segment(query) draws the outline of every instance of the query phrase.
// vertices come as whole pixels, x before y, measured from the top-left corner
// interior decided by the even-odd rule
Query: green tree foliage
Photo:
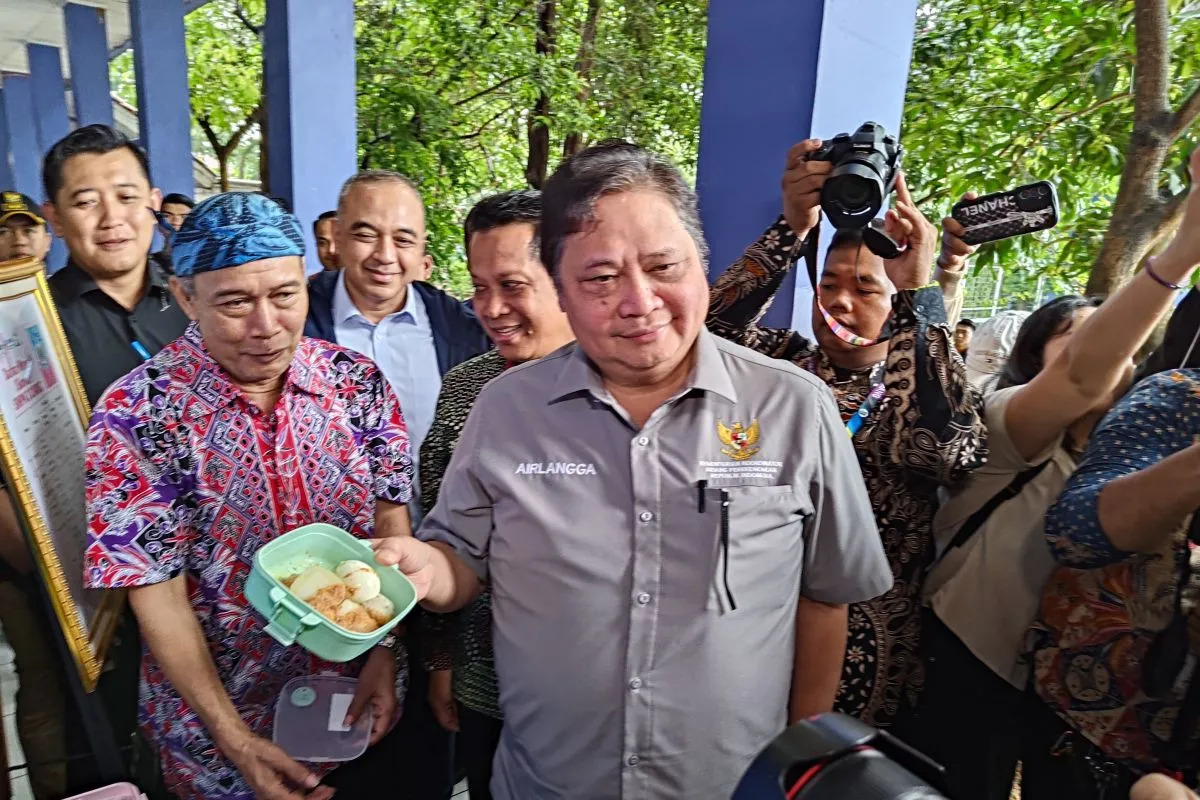
[[[215,0],[196,9],[186,17],[185,26],[189,66],[189,82],[192,117],[192,149],[218,176],[226,189],[230,179],[259,180],[260,117],[262,92],[262,48],[259,34],[265,15],[265,0]],[[110,61],[110,80],[114,93],[129,105],[136,108],[137,100],[132,51],[127,51]]]
[[[980,266],[1001,265],[1011,273],[1047,274],[1057,288],[1082,287],[1095,265],[1106,273],[1091,288],[1109,291],[1141,257],[1145,249],[1110,232],[1110,219],[1125,175],[1126,187],[1142,179],[1164,207],[1135,220],[1153,201],[1131,197],[1123,206],[1123,222],[1136,222],[1151,245],[1171,227],[1171,198],[1178,198],[1186,180],[1186,154],[1196,144],[1195,93],[1200,74],[1200,2],[1189,0],[1030,3],[1020,0],[930,0],[921,4],[902,134],[909,153],[907,168],[926,213],[945,213],[964,191],[990,192],[1045,178],[1057,184],[1063,216],[1058,228],[1043,235],[1012,239],[984,248],[977,262]],[[1164,107],[1136,103],[1138,71],[1147,76],[1161,70]],[[1181,130],[1166,124],[1164,110],[1176,114]],[[1155,165],[1154,148],[1163,149],[1164,170]],[[1112,256],[1097,264],[1107,239]]]
[[[694,172],[698,139],[700,87],[703,68],[706,3],[700,0],[358,0],[357,17],[360,150],[363,165],[396,169],[419,181],[429,210],[430,249],[438,266],[436,279],[460,293],[468,291],[460,224],[471,204],[488,193],[533,185],[564,155],[605,137],[627,137],[658,149]]]
[[[222,189],[228,189],[230,177],[257,178],[258,159],[236,158],[240,143],[249,136],[250,148],[256,148],[260,138],[258,128],[262,110],[262,62],[261,30],[265,16],[265,0],[224,0],[204,5],[187,16],[186,23],[190,91],[193,121],[217,164]]]

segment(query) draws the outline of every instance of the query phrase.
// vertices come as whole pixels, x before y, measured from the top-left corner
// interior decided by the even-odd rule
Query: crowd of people
[[[1061,296],[1032,312],[958,323],[970,247],[952,218],[935,227],[915,204],[902,173],[883,226],[904,251],[889,261],[870,253],[859,231],[840,230],[816,263],[822,187],[833,165],[808,158],[822,142],[797,143],[784,164],[780,215],[710,287],[696,195],[673,165],[632,143],[605,141],[564,160],[542,190],[510,190],[482,198],[463,220],[463,244],[474,292],[465,302],[434,287],[419,182],[383,169],[348,176],[333,209],[311,223],[320,266],[305,261],[305,229],[282,203],[263,194],[160,195],[143,151],[110,128],[88,125],[55,144],[43,161],[44,204],[12,191],[0,194],[0,260],[46,257],[53,232],[66,243],[70,261],[48,281],[93,412],[86,445],[87,587],[128,592],[129,610],[100,687],[115,731],[136,741],[136,781],[154,798],[445,797],[464,773],[473,799],[728,797],[757,753],[790,723],[834,709],[886,730],[945,766],[951,798],[1008,798],[1017,777],[1025,800],[1154,796],[1196,785],[1200,766],[1200,693],[1191,680],[1200,646],[1196,508],[1200,506],[1200,292],[1176,306],[1163,343],[1135,373],[1135,359],[1200,264],[1200,191],[1191,191],[1177,234],[1109,299]],[[317,521],[372,541],[379,564],[398,567],[415,585],[422,605],[365,657],[335,665],[273,639],[242,593],[257,550],[274,538]],[[0,615],[20,668],[19,726],[38,800],[65,794],[73,729],[47,622],[39,623],[30,564],[10,498],[0,490]],[[271,741],[275,703],[288,680],[328,672],[358,679],[346,722],[373,713],[367,753],[344,764],[297,763]],[[811,339],[759,323],[790,270],[807,263],[815,279]]]

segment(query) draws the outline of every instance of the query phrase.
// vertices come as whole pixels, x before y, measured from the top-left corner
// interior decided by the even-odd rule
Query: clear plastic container
[[[357,684],[356,679],[327,675],[297,677],[285,684],[277,701],[273,735],[273,741],[295,760],[318,763],[348,761],[358,757],[367,749],[373,722],[373,712],[369,706],[362,716],[348,729],[342,725]]]
[[[334,526],[318,523],[302,527],[274,539],[255,552],[253,567],[245,585],[244,594],[250,605],[266,619],[265,631],[284,646],[298,644],[324,660],[341,663],[351,661],[379,643],[416,604],[416,591],[409,580],[396,569],[376,565],[370,544]],[[372,633],[356,633],[343,628],[315,611],[312,607],[291,593],[280,578],[294,574],[309,566],[318,565],[334,570],[338,562],[356,558],[374,566],[381,582],[381,592],[394,604],[396,612],[392,619]]]

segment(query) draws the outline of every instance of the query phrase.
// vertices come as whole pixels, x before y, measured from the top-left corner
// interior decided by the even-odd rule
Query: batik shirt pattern
[[[1144,678],[1148,655],[1157,636],[1168,627],[1175,614],[1175,596],[1182,573],[1191,577],[1182,601],[1192,635],[1189,649],[1193,655],[1200,653],[1195,616],[1200,616],[1196,587],[1200,572],[1200,551],[1188,546],[1187,519],[1176,531],[1165,531],[1157,547],[1140,554],[1121,552],[1107,537],[1100,519],[1100,495],[1107,484],[1152,466],[1200,441],[1200,370],[1187,369],[1148,377],[1124,397],[1093,433],[1084,459],[1047,515],[1045,530],[1050,547],[1060,565],[1044,590],[1040,616],[1030,632],[1035,688],[1045,703],[1108,756],[1141,773],[1166,766],[1190,770],[1200,767],[1200,751],[1194,746],[1184,748],[1184,756],[1167,759],[1188,682],[1152,695]]]
[[[93,412],[86,453],[89,530],[84,573],[87,587],[111,589],[151,585],[185,574],[189,598],[219,676],[245,723],[258,735],[271,737],[275,702],[283,685],[294,677],[326,672],[356,677],[363,660],[342,664],[325,663],[298,646],[282,647],[264,632],[265,619],[252,610],[242,593],[257,549],[298,526],[319,522],[335,525],[365,539],[373,535],[376,500],[405,504],[411,499],[412,465],[409,441],[396,397],[374,363],[337,345],[302,338],[273,412],[260,411],[235,386],[207,352],[195,325],[160,353],[110,387]],[[158,748],[165,785],[179,798],[249,798],[254,795],[231,763],[218,752],[206,727],[169,682],[154,656],[143,653],[138,725]]]
[[[986,430],[980,397],[969,385],[963,363],[953,349],[941,289],[934,286],[895,294],[887,359],[883,366],[884,396],[852,438],[894,578],[893,588],[874,600],[850,605],[848,616],[848,643],[835,709],[882,728],[892,723],[905,705],[916,703],[924,679],[918,654],[923,577],[934,556],[932,525],[939,487],[953,487],[987,459]],[[871,391],[873,368],[848,373],[836,369],[816,344],[792,330],[765,327],[759,323],[804,247],[782,216],[712,285],[707,325],[712,332],[771,357],[788,360],[823,380],[832,390],[845,422],[862,409]]]

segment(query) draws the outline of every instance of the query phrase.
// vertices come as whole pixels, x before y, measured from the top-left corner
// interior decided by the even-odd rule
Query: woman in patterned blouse
[[[1200,572],[1200,552],[1189,545],[1188,529],[1200,501],[1200,359],[1194,292],[1177,311],[1170,327],[1177,334],[1190,327],[1187,345],[1179,354],[1181,341],[1152,361],[1160,366],[1184,364],[1189,368],[1163,372],[1145,379],[1113,409],[1093,434],[1082,462],[1045,518],[1045,534],[1058,565],[1043,595],[1038,622],[1032,632],[1034,684],[1038,695],[1066,725],[1057,750],[1085,756],[1093,786],[1059,783],[1058,790],[1085,797],[1125,791],[1137,775],[1162,770],[1182,772],[1194,787],[1200,762],[1197,730],[1175,730],[1194,671],[1187,666],[1200,656],[1200,613],[1195,581]],[[1192,190],[1174,242],[1134,280],[1149,288],[1151,281],[1185,283],[1200,261],[1200,147],[1191,158]],[[1180,574],[1191,576],[1179,603],[1187,621],[1181,635],[1179,663],[1152,655],[1151,647],[1175,617]]]
[[[933,555],[931,524],[939,487],[953,485],[982,463],[987,453],[979,396],[971,389],[947,328],[942,290],[929,280],[937,241],[936,229],[916,209],[902,177],[898,180],[896,208],[884,220],[895,237],[911,241],[906,254],[886,263],[863,248],[861,237],[840,232],[831,244],[820,279],[813,314],[814,343],[792,330],[761,328],[757,323],[803,250],[806,237],[819,224],[819,192],[832,165],[806,159],[821,143],[810,139],[793,147],[784,179],[784,215],[711,289],[708,325],[713,332],[765,354],[793,362],[818,376],[832,389],[852,436],[895,580],[893,588],[878,599],[850,607],[848,644],[836,709],[878,726],[890,724],[901,710],[904,686],[918,684],[910,673],[917,662],[921,578]],[[947,245],[942,257],[943,268],[955,252]],[[885,326],[890,326],[890,338],[883,340]]]
[[[1163,282],[1186,282],[1200,257],[1181,236],[1145,271],[1104,302],[1072,295],[1057,298],[1038,309],[1023,324],[996,390],[984,399],[989,436],[989,461],[943,503],[933,522],[940,558],[926,579],[926,599],[930,607],[925,629],[926,689],[915,719],[901,733],[908,742],[946,766],[952,790],[961,797],[1007,799],[1019,759],[1023,764],[1022,791],[1024,798],[1075,796],[1096,790],[1092,785],[1079,786],[1067,760],[1055,756],[1065,726],[1027,691],[1030,673],[1025,641],[1056,563],[1044,543],[1043,517],[1071,476],[1095,426],[1129,385],[1133,358],[1170,304],[1174,294]]]

